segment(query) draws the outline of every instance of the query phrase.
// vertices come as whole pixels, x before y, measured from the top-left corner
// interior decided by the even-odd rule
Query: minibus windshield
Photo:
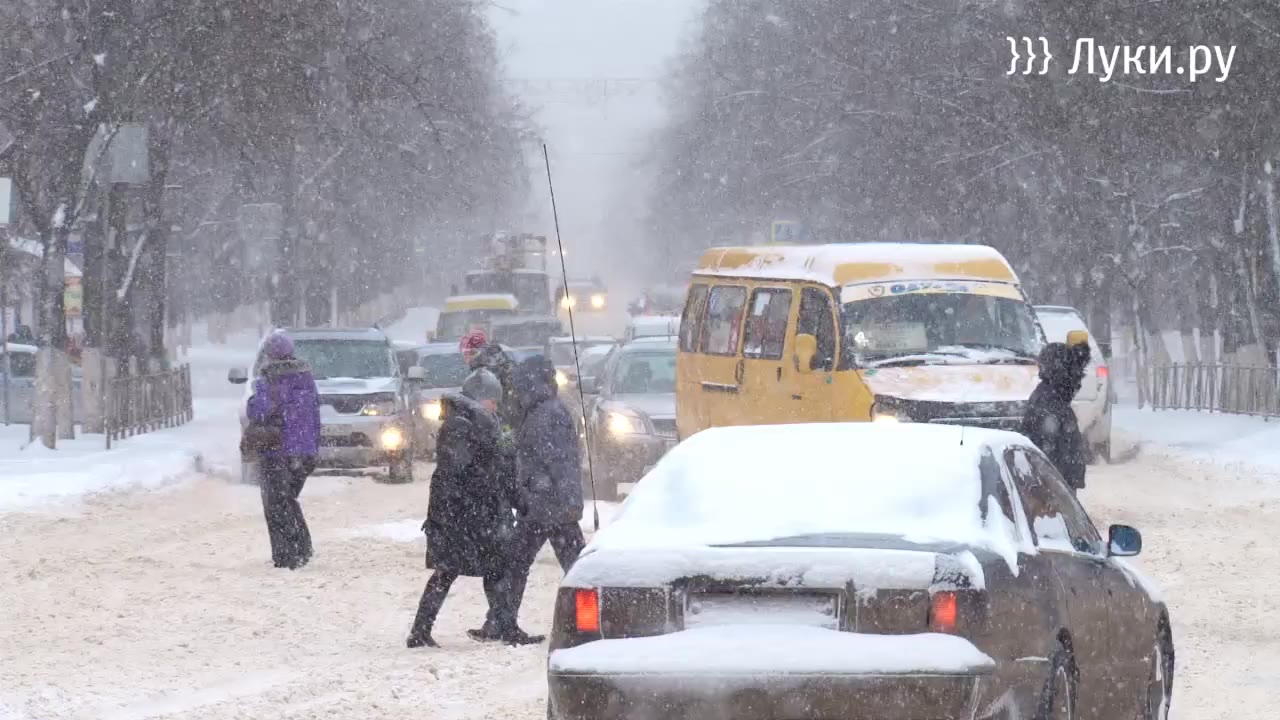
[[[843,304],[842,325],[846,365],[857,367],[878,367],[945,364],[1033,363],[1041,345],[1040,335],[1029,307],[1023,300],[989,295],[958,293],[915,293],[857,300]]]

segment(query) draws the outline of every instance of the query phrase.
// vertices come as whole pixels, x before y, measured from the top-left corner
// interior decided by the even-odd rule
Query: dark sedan
[[[583,391],[595,397],[589,404],[587,441],[593,464],[597,498],[608,500],[616,499],[623,485],[634,484],[676,444],[675,408],[676,344],[666,338],[634,341],[613,350],[597,378],[583,379]]]
[[[715,428],[692,436],[674,450],[637,486],[616,522],[599,533],[564,579],[557,595],[548,668],[548,717],[564,720],[623,718],[820,720],[829,718],[1102,720],[1167,718],[1173,680],[1174,650],[1169,611],[1154,588],[1124,557],[1139,554],[1142,536],[1132,527],[1114,525],[1105,541],[1051,464],[1022,436],[1008,432],[937,425],[879,425],[867,423]]]

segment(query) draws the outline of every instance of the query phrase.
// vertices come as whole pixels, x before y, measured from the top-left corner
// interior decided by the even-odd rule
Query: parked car
[[[410,400],[414,416],[413,446],[416,456],[422,458],[435,458],[436,440],[441,423],[442,411],[441,397],[447,392],[459,392],[470,370],[458,346],[452,343],[433,343],[405,350],[403,354],[410,357],[408,367],[419,367],[423,374],[422,379],[413,381]]]
[[[675,406],[676,376],[676,344],[674,340],[658,339],[642,339],[621,346],[611,353],[598,377],[583,379],[583,391],[594,397],[588,404],[586,441],[592,462],[597,499],[616,500],[621,485],[636,482],[676,444]]]
[[[1081,387],[1074,399],[1072,405],[1092,457],[1100,457],[1108,462],[1111,458],[1112,408],[1116,400],[1116,394],[1109,373],[1109,361],[1093,334],[1089,333],[1091,360]],[[1089,331],[1083,319],[1074,308],[1059,306],[1035,306],[1035,312],[1049,342],[1066,342],[1067,333],[1074,331]]]
[[[403,374],[391,342],[380,329],[283,329],[293,339],[296,357],[310,364],[319,390],[322,430],[319,465],[326,468],[357,468],[386,466],[390,482],[403,483],[413,482],[413,416],[410,404],[411,380],[422,380],[424,371],[416,366]],[[246,401],[267,360],[261,345],[252,370],[232,368],[227,379],[234,384],[247,384]],[[257,482],[257,464],[253,458],[242,458],[242,481]],[[247,424],[246,406],[239,411],[242,428]]]
[[[8,410],[7,421],[18,424],[30,424],[34,419],[35,397],[36,357],[38,349],[34,346],[15,343],[7,343],[7,354],[0,354],[0,383],[4,373],[8,372]],[[74,422],[81,422],[83,417],[82,378],[80,368],[72,365],[72,414]],[[0,422],[4,422],[6,418],[2,383],[0,386]]]
[[[1004,431],[939,424],[816,423],[712,428],[686,439],[639,484],[614,523],[599,532],[561,582],[555,605],[548,663],[548,716],[557,720],[615,717],[708,718],[1050,718],[1166,718],[1174,680],[1174,645],[1168,608],[1148,580],[1124,558],[1141,552],[1141,534],[1130,526],[1112,525],[1105,540],[1049,461],[1024,436]]]

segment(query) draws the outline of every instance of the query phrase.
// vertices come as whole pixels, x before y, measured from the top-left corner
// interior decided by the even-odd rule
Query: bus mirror
[[[817,351],[817,341],[815,336],[811,334],[801,334],[796,336],[795,341],[795,357],[798,371],[802,373],[808,373],[812,372],[812,363]]]
[[[1083,330],[1074,330],[1067,333],[1066,343],[1068,346],[1087,345],[1089,341],[1089,335],[1087,331]]]

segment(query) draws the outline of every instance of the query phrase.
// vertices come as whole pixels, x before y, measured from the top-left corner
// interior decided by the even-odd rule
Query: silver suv
[[[412,366],[403,375],[391,342],[379,329],[319,329],[282,329],[292,339],[297,357],[310,365],[315,377],[320,400],[321,432],[319,467],[335,468],[387,467],[389,482],[404,483],[413,482],[413,422],[410,404],[411,382],[422,378],[423,370]],[[266,363],[265,349],[261,345],[251,374],[243,368],[232,369],[228,379],[235,384],[248,384],[246,400],[252,392],[251,378],[256,381]],[[251,458],[242,458],[242,480],[256,483],[256,462]],[[246,407],[242,406],[240,416],[242,428],[247,424]]]

